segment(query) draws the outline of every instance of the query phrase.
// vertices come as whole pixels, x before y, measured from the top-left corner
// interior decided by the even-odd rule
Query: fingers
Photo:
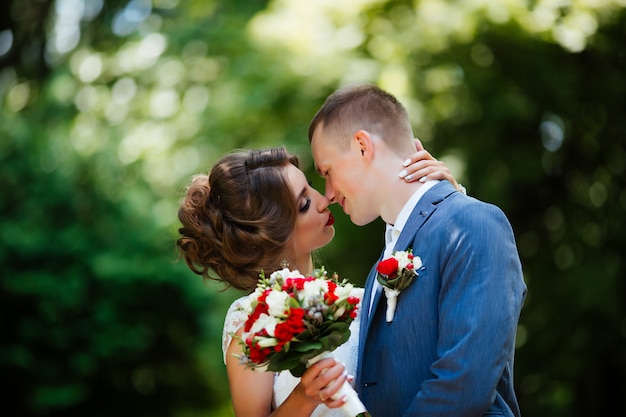
[[[437,160],[427,151],[423,147],[420,140],[415,137],[417,152],[411,155],[408,159],[403,162],[403,168],[399,173],[399,178],[403,179],[408,183],[418,181],[424,183],[430,180],[447,180],[458,190],[464,194],[467,194],[466,188],[458,183],[444,162]]]
[[[324,359],[316,363],[307,369],[301,378],[301,384],[303,387],[305,395],[311,400],[320,403],[324,403],[331,407],[343,405],[343,398],[331,399],[338,391],[347,378],[347,374],[344,365],[330,358]]]
[[[347,372],[344,370],[340,376],[332,381],[325,387],[321,390],[322,396],[325,400],[324,403],[330,408],[339,407],[344,404],[345,400],[340,394],[340,391],[343,385],[346,381],[348,377]]]
[[[422,160],[427,160],[438,161],[426,150],[422,149],[411,155],[403,164],[404,167],[407,167],[412,164]]]
[[[420,160],[411,163],[407,166],[399,173],[399,177],[408,182],[418,181],[425,182],[426,180],[441,179],[449,179],[453,177],[450,171],[444,163],[440,161],[432,159],[433,160]]]

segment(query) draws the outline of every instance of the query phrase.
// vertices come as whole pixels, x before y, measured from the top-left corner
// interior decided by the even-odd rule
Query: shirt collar
[[[399,232],[401,232],[409,217],[415,207],[423,195],[431,188],[439,182],[439,180],[430,180],[423,184],[410,198],[405,204],[398,215],[393,225],[387,224],[387,230],[389,233],[390,228],[397,230]]]

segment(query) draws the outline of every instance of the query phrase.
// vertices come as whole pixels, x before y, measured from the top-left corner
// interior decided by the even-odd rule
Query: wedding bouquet
[[[309,366],[325,357],[350,337],[349,325],[356,316],[359,298],[350,295],[353,285],[344,280],[340,282],[338,275],[334,274],[329,279],[324,268],[315,270],[311,276],[304,276],[299,271],[286,268],[271,274],[268,278],[262,273],[255,291],[244,300],[241,308],[248,315],[240,341],[242,348],[241,363],[252,369],[275,372],[288,370],[296,377],[300,377]],[[369,415],[352,387],[346,382],[335,398],[347,396],[347,401],[342,408],[349,417]]]
[[[414,256],[410,248],[406,251],[395,251],[390,258],[387,258],[379,262],[376,267],[377,273],[377,281],[383,288],[387,301],[386,320],[388,323],[392,321],[394,317],[397,304],[397,299],[400,292],[409,286],[418,275],[417,270],[423,266],[419,256]]]

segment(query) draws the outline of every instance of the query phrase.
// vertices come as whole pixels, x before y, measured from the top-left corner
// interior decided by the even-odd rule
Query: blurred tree
[[[219,366],[221,327],[228,300],[216,296],[177,263],[172,236],[158,220],[165,207],[155,206],[154,190],[142,176],[140,164],[121,163],[115,145],[115,128],[84,132],[95,127],[93,114],[83,114],[83,119],[75,121],[93,91],[80,93],[80,81],[73,78],[62,55],[51,46],[54,30],[49,27],[73,6],[83,30],[76,33],[93,44],[115,49],[120,42],[109,29],[116,9],[122,2],[108,2],[88,24],[84,22],[86,2],[9,2],[0,30],[11,47],[0,59],[0,89],[2,100],[0,122],[0,259],[3,269],[0,281],[0,309],[3,319],[0,340],[0,373],[6,396],[5,408],[18,416],[151,415],[174,416],[218,413],[229,402],[223,366]]]

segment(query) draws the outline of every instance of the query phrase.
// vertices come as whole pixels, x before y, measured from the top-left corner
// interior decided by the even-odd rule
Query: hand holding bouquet
[[[268,279],[262,273],[257,288],[242,304],[243,311],[248,314],[241,340],[242,350],[241,363],[248,367],[256,370],[279,371],[288,370],[296,377],[301,377],[307,367],[324,357],[343,343],[348,340],[350,333],[349,327],[356,315],[359,298],[350,295],[353,286],[345,281],[339,281],[339,277],[335,274],[329,279],[324,268],[316,270],[311,276],[304,276],[296,270],[292,271],[286,268],[271,274]],[[342,408],[351,417],[366,413],[365,408],[350,385],[346,382],[335,398],[347,396],[347,401]]]

